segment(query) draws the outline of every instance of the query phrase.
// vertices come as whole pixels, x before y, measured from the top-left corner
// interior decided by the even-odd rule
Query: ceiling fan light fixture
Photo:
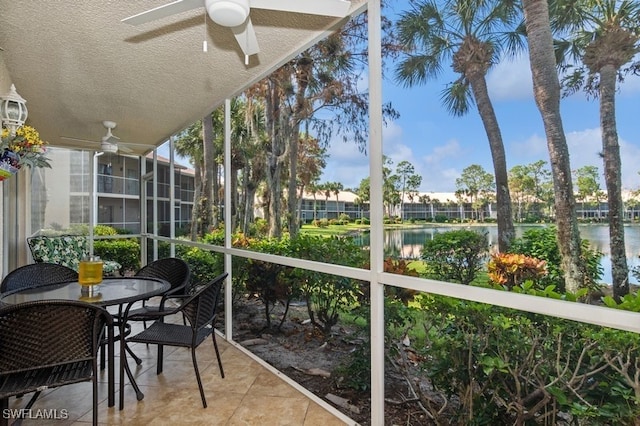
[[[102,152],[113,153],[117,153],[118,151],[118,145],[105,141],[104,140],[101,144],[101,150]]]
[[[208,15],[213,21],[222,26],[229,27],[235,27],[244,23],[249,16],[250,8],[248,0],[206,0],[205,4]]]

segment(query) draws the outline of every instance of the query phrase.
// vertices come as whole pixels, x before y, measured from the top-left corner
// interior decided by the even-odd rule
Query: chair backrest
[[[206,284],[202,286],[189,298],[184,302],[182,310],[191,327],[197,330],[208,325],[213,323],[216,317],[218,301],[224,281],[229,273],[222,273]]]
[[[101,307],[78,301],[54,300],[46,300],[5,306],[0,311],[0,378],[23,370],[25,374],[29,371],[72,364],[76,362],[91,360],[95,362],[105,326],[112,323],[112,316]],[[91,368],[85,374],[91,378]]]
[[[184,260],[172,257],[155,260],[143,267],[135,273],[135,276],[164,279],[170,283],[171,287],[168,293],[173,294],[180,293],[187,294],[191,275],[189,266]]]
[[[72,269],[61,265],[50,263],[37,263],[23,266],[16,269],[8,274],[2,281],[0,285],[0,292],[2,293],[15,290],[36,287],[61,282],[78,280],[78,273]]]

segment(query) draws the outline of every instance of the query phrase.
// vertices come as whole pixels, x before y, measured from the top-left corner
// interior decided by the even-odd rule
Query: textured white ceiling
[[[68,141],[60,136],[97,141],[106,133],[102,120],[116,121],[117,125],[113,132],[125,142],[157,146],[223,103],[225,98],[233,97],[344,22],[337,18],[253,9],[251,14],[261,51],[245,66],[244,57],[230,30],[205,19],[204,7],[135,27],[119,22],[124,18],[164,4],[171,0],[86,0],[82,1],[44,0],[0,0],[0,66],[4,65],[19,94],[26,99],[29,115],[27,123],[33,125],[52,146],[71,146],[96,149],[96,144]],[[366,0],[352,0],[351,13],[363,9]],[[205,36],[209,47],[207,54],[201,50]],[[136,147],[137,154],[147,152],[149,147]]]

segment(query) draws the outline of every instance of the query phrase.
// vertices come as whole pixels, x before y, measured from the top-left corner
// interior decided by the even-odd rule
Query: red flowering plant
[[[30,167],[51,167],[49,160],[46,156],[46,147],[47,143],[41,139],[37,130],[30,126],[25,125],[17,129],[15,135],[11,135],[8,129],[2,129],[0,144],[0,181],[15,174],[22,166],[26,165]]]

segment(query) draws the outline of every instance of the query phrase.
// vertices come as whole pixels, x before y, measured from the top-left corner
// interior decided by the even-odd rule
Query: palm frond
[[[469,83],[466,79],[461,78],[446,86],[446,88],[442,90],[440,98],[447,111],[454,116],[462,116],[466,114],[475,103],[471,91]]]

